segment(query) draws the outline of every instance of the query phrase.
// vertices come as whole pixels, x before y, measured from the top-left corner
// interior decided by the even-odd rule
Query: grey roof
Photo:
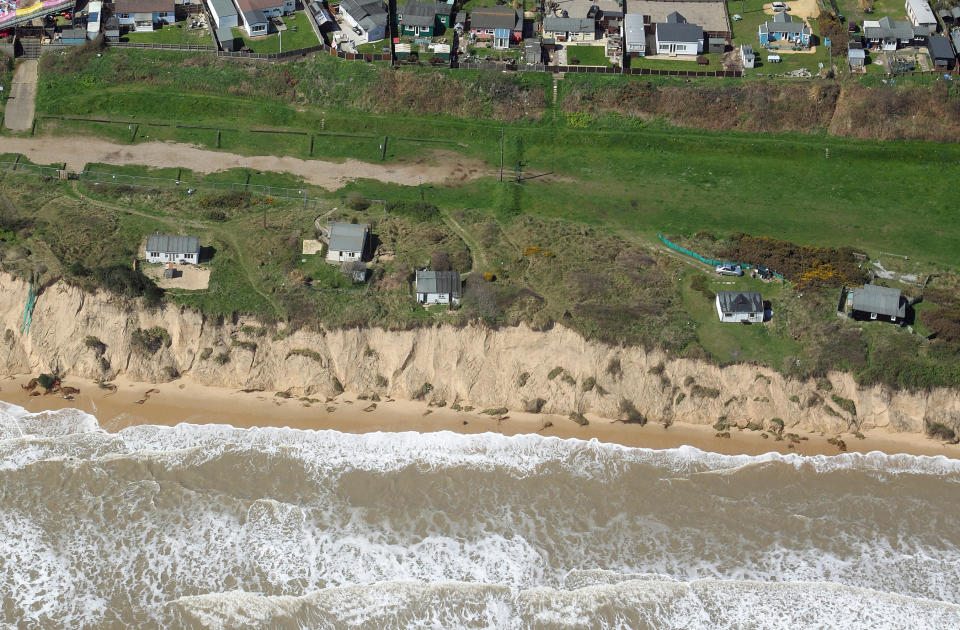
[[[230,41],[235,39],[231,27],[227,26],[221,26],[223,27],[218,27],[215,31],[217,39],[221,44],[225,42]]]
[[[589,33],[595,32],[596,28],[596,23],[594,19],[547,16],[543,18],[543,30],[549,32]]]
[[[955,60],[955,54],[951,45],[948,39],[941,35],[931,35],[928,39],[928,46],[931,56],[936,60]]]
[[[924,36],[928,34],[922,27],[915,27],[907,21],[897,20],[895,21],[888,17],[880,18],[878,27],[866,27],[864,30],[864,36],[870,40],[877,40],[891,38],[895,38],[901,41],[908,41],[918,36]]]
[[[666,19],[666,23],[677,24],[683,24],[687,23],[686,18],[678,12],[675,11],[667,15]]]
[[[745,44],[741,44],[741,52],[744,57],[750,56],[754,56],[754,52],[751,45]]]
[[[716,294],[722,311],[726,313],[758,313],[763,312],[763,301],[760,292],[733,292],[721,291]]]
[[[178,254],[199,253],[199,237],[193,236],[186,236],[163,234],[154,234],[147,237],[146,252],[174,253]]]
[[[329,251],[338,251],[363,252],[369,230],[368,224],[357,224],[338,222],[328,223],[330,230]]]
[[[264,13],[260,10],[256,9],[256,10],[247,11],[242,14],[246,22],[251,25],[256,24],[267,23],[267,19]]]
[[[374,18],[379,15],[386,15],[386,10],[383,4],[380,0],[342,0],[340,3],[340,10],[349,14],[355,21],[359,22],[365,17],[369,16]],[[384,18],[383,24],[387,23]]]
[[[850,48],[848,51],[848,59],[856,59],[865,60],[866,57],[865,52],[862,48]]]
[[[425,270],[416,272],[416,293],[444,293],[448,294],[452,297],[459,298],[461,294],[461,286],[460,275],[458,271],[437,271]]]
[[[955,19],[960,18],[960,7],[953,7],[951,10],[951,14]]]
[[[66,28],[62,29],[61,34],[61,39],[86,39],[86,29],[78,27],[76,28]]]
[[[433,26],[437,15],[450,15],[453,6],[445,3],[433,2],[423,2],[419,0],[408,0],[400,12],[402,24],[412,26]]]
[[[794,22],[791,16],[784,12],[774,14],[774,20],[760,25],[760,32],[773,33],[809,34],[812,29],[802,22]]]
[[[906,311],[906,302],[901,296],[901,290],[870,284],[853,291],[853,310],[892,317],[904,318]]]
[[[534,38],[529,38],[524,40],[525,58],[525,63],[536,64],[541,63],[542,59],[542,48],[539,40]]]
[[[467,16],[466,12],[462,11],[458,11],[455,17],[455,23],[464,24],[466,21]]]
[[[704,37],[702,27],[684,22],[677,22],[673,23],[659,23],[655,24],[656,38],[658,42],[662,41],[673,42],[688,42],[701,41]]]
[[[471,28],[476,29],[499,29],[522,30],[523,23],[520,15],[515,9],[506,7],[483,7],[474,9],[470,15],[470,20]]]
[[[233,4],[232,0],[207,0],[209,4],[217,15],[221,18],[231,16],[236,16],[237,12]]]
[[[624,17],[624,30],[626,41],[631,42],[639,41],[645,43],[645,27],[643,18],[643,14],[637,13],[627,13]]]
[[[960,30],[953,30],[951,33],[951,38],[955,49],[960,50]]]

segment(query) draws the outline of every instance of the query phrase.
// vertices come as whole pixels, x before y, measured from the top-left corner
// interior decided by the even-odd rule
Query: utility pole
[[[505,128],[501,127],[500,158],[500,176],[499,178],[501,183],[503,180],[503,164],[504,142],[504,129]]]

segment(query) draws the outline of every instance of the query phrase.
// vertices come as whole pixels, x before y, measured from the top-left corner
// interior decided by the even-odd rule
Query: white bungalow
[[[328,223],[329,238],[326,261],[332,263],[338,263],[362,260],[366,248],[369,231],[368,225],[337,222]]]
[[[165,234],[154,234],[148,236],[145,251],[147,261],[151,263],[166,263],[171,262],[196,264],[199,260],[200,245],[198,237],[194,236],[171,235]]]
[[[716,294],[716,307],[720,321],[734,323],[748,322],[753,323],[762,323],[764,315],[763,301],[760,292],[733,292],[721,291]]]
[[[461,296],[461,286],[460,275],[458,271],[438,271],[424,270],[416,272],[416,293],[417,301],[424,304],[448,304],[459,305]]]

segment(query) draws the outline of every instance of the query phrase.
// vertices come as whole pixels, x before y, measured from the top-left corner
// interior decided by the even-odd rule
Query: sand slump
[[[810,458],[717,456],[687,448],[655,451],[532,436],[429,434],[349,434],[272,429],[243,430],[225,426],[130,427],[117,434],[104,433],[87,415],[71,410],[39,415],[4,406],[0,420],[0,622],[21,626],[359,627],[688,628],[830,626],[848,628],[960,628],[960,532],[960,470],[940,458],[877,455]]]

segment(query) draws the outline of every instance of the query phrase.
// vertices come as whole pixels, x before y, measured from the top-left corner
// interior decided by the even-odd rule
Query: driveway
[[[16,69],[12,80],[10,96],[6,105],[4,120],[4,125],[9,129],[15,131],[31,130],[35,111],[35,99],[37,90],[38,64],[37,60],[29,59],[20,62]]]

